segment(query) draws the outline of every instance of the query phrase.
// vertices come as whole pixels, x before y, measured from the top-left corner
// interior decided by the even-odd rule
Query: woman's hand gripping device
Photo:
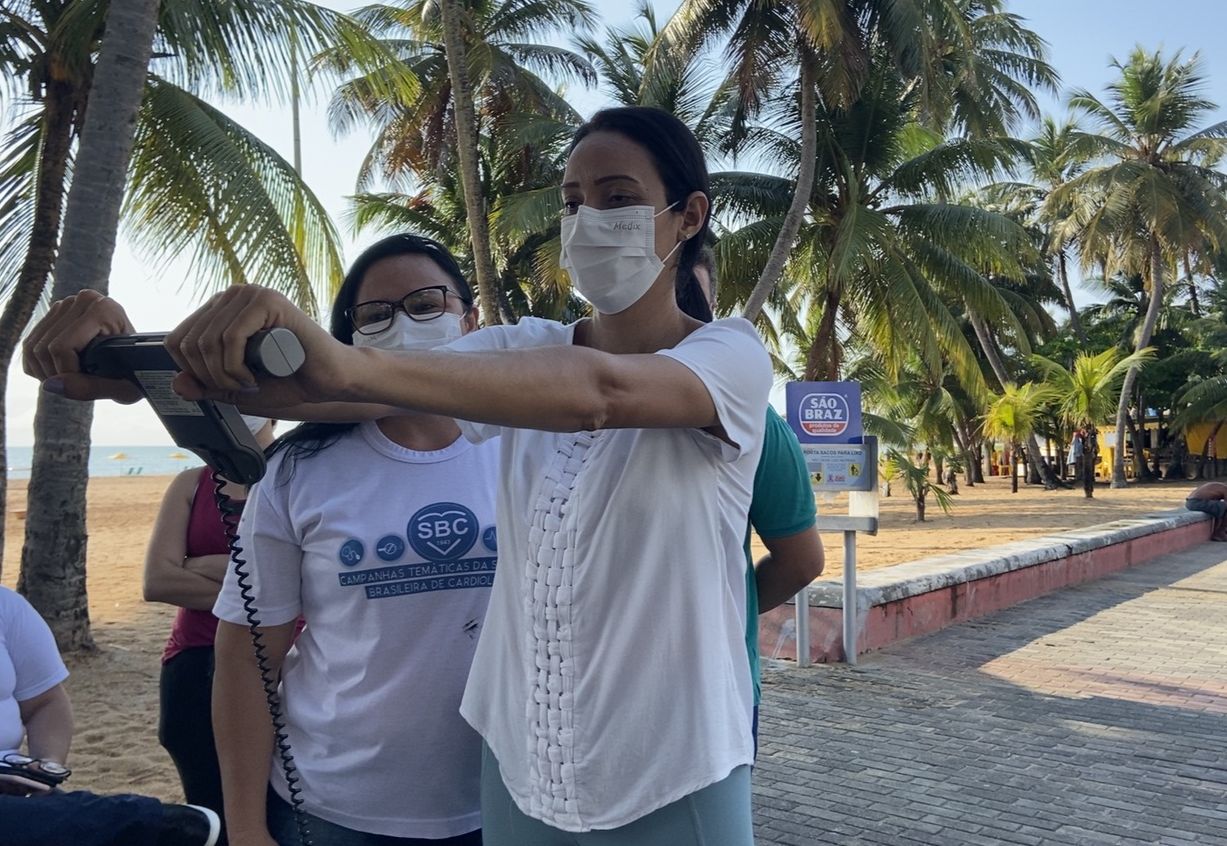
[[[265,462],[263,452],[243,422],[236,407],[227,403],[185,400],[172,391],[171,382],[180,370],[164,346],[165,333],[111,336],[94,340],[80,355],[82,371],[91,375],[129,380],[139,388],[177,445],[192,452],[231,481],[245,485],[253,484],[264,476]],[[305,362],[304,351],[297,337],[289,329],[276,328],[255,334],[246,346],[245,364],[256,373],[276,377],[292,376]]]

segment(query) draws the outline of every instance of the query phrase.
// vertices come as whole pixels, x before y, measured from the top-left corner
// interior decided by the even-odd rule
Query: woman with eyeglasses
[[[480,738],[458,715],[459,702],[483,622],[494,573],[498,446],[465,441],[453,419],[416,411],[362,423],[306,423],[286,434],[272,446],[267,476],[253,488],[238,531],[252,577],[254,601],[274,671],[280,672],[282,709],[314,846],[418,844],[479,845]],[[332,308],[331,334],[343,345],[392,352],[431,350],[476,328],[470,288],[451,255],[433,240],[398,234],[372,245],[352,265]],[[230,567],[219,598],[214,710],[230,844],[298,844],[288,786],[273,747],[269,715],[255,662],[237,575]],[[308,624],[294,641],[295,622],[301,614]]]
[[[679,309],[679,301],[706,302],[690,270],[708,231],[710,196],[703,152],[689,128],[665,112],[643,107],[600,111],[579,129],[570,148],[562,186],[561,264],[594,313],[571,325],[530,319],[473,333],[441,350],[396,354],[338,344],[279,294],[240,287],[219,295],[171,334],[167,345],[184,370],[175,385],[185,396],[227,398],[249,408],[301,408],[313,402],[376,403],[454,418],[471,442],[500,435],[499,572],[460,711],[483,738],[482,835],[486,846],[743,846],[753,843],[750,813],[752,681],[744,638],[746,610],[743,540],[772,379],[770,360],[752,325],[739,318],[704,323]],[[121,388],[78,375],[73,355],[94,335],[123,331],[122,311],[93,295],[54,311],[26,343],[26,370],[69,397],[119,396]],[[293,378],[261,381],[243,365],[243,344],[256,330],[284,325],[300,335],[308,362]]]

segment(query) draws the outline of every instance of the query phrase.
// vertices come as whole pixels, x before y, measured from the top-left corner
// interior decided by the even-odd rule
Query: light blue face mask
[[[644,296],[658,277],[666,262],[684,241],[679,241],[664,259],[657,256],[655,250],[655,219],[673,208],[674,203],[659,212],[651,205],[631,206],[600,210],[581,204],[575,214],[563,217],[561,223],[561,266],[568,271],[576,291],[600,313],[615,314],[628,309]]]

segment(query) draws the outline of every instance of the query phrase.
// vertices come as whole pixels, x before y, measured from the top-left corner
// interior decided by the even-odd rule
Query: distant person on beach
[[[64,792],[57,786],[71,774],[66,767],[74,726],[72,707],[63,684],[68,675],[48,626],[24,598],[7,588],[0,586],[0,841],[6,846],[215,846],[220,833],[220,820],[211,809],[163,803],[156,799],[132,794],[100,795],[84,791]]]
[[[461,715],[482,737],[481,818],[483,846],[752,846],[751,789],[753,688],[746,650],[746,526],[773,378],[770,358],[752,324],[738,317],[704,323],[681,310],[678,300],[703,298],[690,270],[709,231],[710,185],[702,148],[686,124],[661,109],[628,107],[600,110],[573,135],[561,184],[561,263],[593,314],[570,325],[536,318],[473,332],[437,351],[354,349],[328,333],[277,291],[239,284],[217,295],[168,335],[167,348],[184,371],[174,381],[182,397],[234,400],[249,413],[326,415],[320,404],[354,406],[349,418],[406,411],[452,417],[473,444],[501,437],[497,541],[501,563],[461,706]],[[78,399],[138,399],[130,385],[79,373],[79,353],[94,336],[131,331],[131,323],[116,302],[88,290],[55,304],[24,341],[24,368],[50,391]],[[304,347],[305,363],[295,375],[281,379],[260,378],[243,366],[244,350],[253,333],[272,326],[294,331]],[[405,644],[367,634],[362,655],[376,662]],[[329,678],[315,709],[339,704],[332,691],[346,680]],[[418,789],[389,768],[403,802]],[[343,539],[333,553],[355,561],[359,551]],[[344,508],[344,483],[334,478],[335,507]],[[362,708],[356,729],[371,724],[377,712]],[[396,502],[407,492],[383,486],[384,498]],[[415,714],[397,708],[395,718],[413,725]],[[438,532],[459,531],[438,514]],[[317,620],[307,607],[305,642]],[[267,478],[254,497],[277,490]],[[367,595],[382,595],[377,579]]]
[[[271,449],[267,474],[253,489],[238,530],[251,578],[251,593],[274,676],[280,673],[282,708],[312,842],[340,846],[480,846],[481,737],[459,716],[460,702],[488,605],[496,558],[495,504],[498,485],[498,441],[470,444],[452,418],[408,412],[362,423],[307,423],[287,432]],[[403,233],[380,240],[357,257],[332,306],[330,334],[343,344],[395,353],[429,351],[477,328],[471,288],[455,260],[441,243]],[[268,709],[253,654],[240,581],[230,567],[215,608],[218,618],[214,711],[230,842],[234,846],[298,845],[289,786],[275,749]],[[301,615],[308,623],[292,647],[296,621]]]
[[[753,728],[756,750],[761,692],[759,649],[759,617],[791,598],[820,575],[824,568],[824,547],[815,526],[816,505],[809,473],[797,438],[788,425],[772,407],[768,406],[762,452],[755,474],[745,540],[747,613],[745,642],[749,657],[754,693]],[[705,244],[696,259],[693,272],[713,314],[716,307],[719,281],[714,252]],[[751,529],[758,534],[768,553],[756,563],[751,553]],[[712,318],[686,309],[684,302],[678,301],[684,311],[705,322]]]
[[[143,592],[144,600],[179,606],[163,653],[159,685],[158,739],[175,764],[187,802],[223,813],[222,786],[212,725],[212,681],[214,673],[214,640],[218,622],[212,611],[230,562],[225,526],[215,499],[214,471],[208,467],[187,469],[176,476],[166,491],[146,551]],[[244,421],[261,447],[266,449],[273,441],[273,422],[267,418],[244,415]],[[222,492],[240,507],[247,497],[247,487],[223,480]]]
[[[1211,515],[1214,521],[1210,539],[1214,541],[1227,541],[1227,485],[1217,482],[1208,482],[1195,489],[1189,494],[1185,504],[1187,510],[1201,512]]]

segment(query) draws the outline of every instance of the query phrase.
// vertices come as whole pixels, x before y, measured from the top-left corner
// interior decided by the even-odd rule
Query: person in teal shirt
[[[756,472],[745,543],[747,603],[746,645],[754,684],[754,736],[757,744],[758,711],[761,693],[758,639],[758,617],[788,600],[822,573],[824,566],[824,550],[815,526],[816,506],[809,475],[800,446],[792,430],[774,409],[768,407],[763,449]],[[718,283],[712,251],[706,246],[696,260],[694,273],[714,310]],[[769,553],[755,564],[751,551],[751,529],[759,535]]]

